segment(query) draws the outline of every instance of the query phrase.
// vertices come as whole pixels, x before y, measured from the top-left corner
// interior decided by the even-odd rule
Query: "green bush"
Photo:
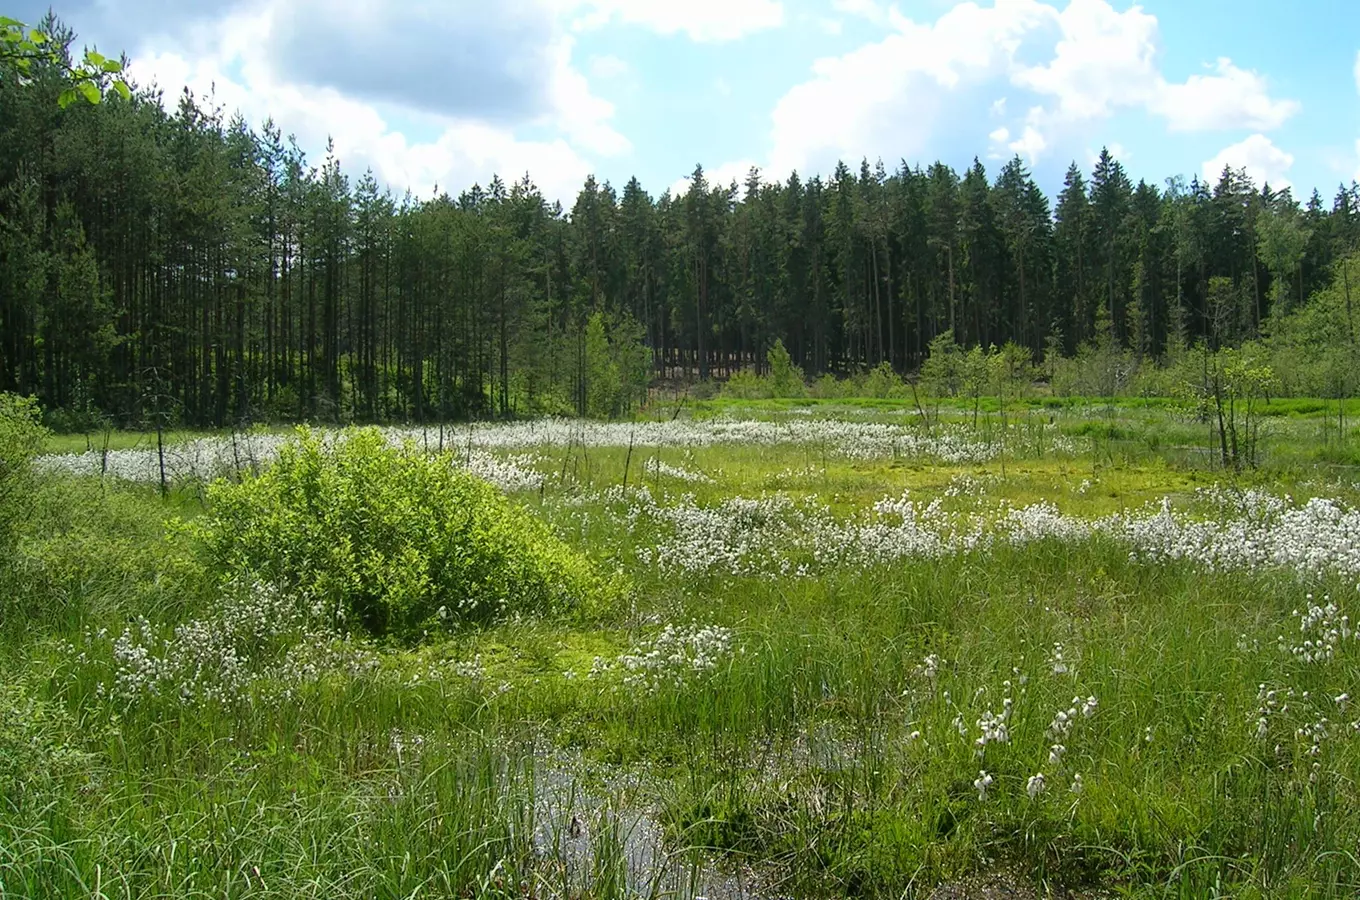
[[[0,393],[0,558],[9,559],[20,526],[30,514],[34,487],[33,461],[43,448],[47,432],[40,423],[40,410],[36,400]]]
[[[451,454],[427,455],[410,445],[402,449],[390,448],[376,429],[351,430],[331,441],[300,428],[296,438],[283,446],[276,465],[237,484],[220,481],[209,489],[209,514],[193,528],[205,542],[213,570],[226,581],[246,574],[300,593],[301,597],[374,634],[410,639],[435,628],[490,621],[511,615],[562,611],[611,597],[618,585],[600,576],[588,560],[554,538],[547,526],[481,480],[456,467]]]
[[[740,370],[732,375],[722,387],[721,396],[729,398],[742,399],[770,399],[773,395],[773,391],[768,379],[760,376],[750,368]]]
[[[780,398],[800,398],[806,396],[806,390],[803,370],[794,364],[790,355],[780,339],[776,339],[774,344],[767,354],[767,362],[769,366],[769,380],[773,396]]]

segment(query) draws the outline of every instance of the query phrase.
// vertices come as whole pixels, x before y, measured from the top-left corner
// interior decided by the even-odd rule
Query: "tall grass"
[[[0,702],[0,897],[242,897],[693,896],[755,880],[768,895],[922,897],[943,881],[1003,867],[1050,886],[1114,888],[1133,896],[1350,896],[1360,889],[1360,699],[1360,642],[1349,622],[1360,613],[1355,579],[1327,568],[1209,567],[1193,559],[1140,560],[1110,534],[979,544],[973,549],[877,562],[852,556],[809,572],[662,569],[650,554],[677,526],[630,512],[642,487],[660,508],[782,493],[821,503],[842,519],[906,488],[955,510],[1050,500],[1073,515],[1099,516],[1168,494],[1205,516],[1214,508],[1192,491],[1217,479],[1150,454],[1102,455],[1094,432],[1087,451],[1063,455],[1039,446],[1001,459],[947,464],[907,457],[863,459],[806,445],[543,449],[544,486],[515,498],[604,571],[623,570],[634,589],[585,615],[551,613],[450,630],[415,645],[301,626],[248,631],[229,692],[178,690],[200,678],[129,694],[111,690],[138,646],[167,667],[206,657],[175,628],[251,621],[204,571],[174,519],[199,515],[201,498],[84,479],[50,478],[4,579],[0,667],[12,674]],[[1251,475],[1227,487],[1355,499],[1352,488],[1303,466]]]

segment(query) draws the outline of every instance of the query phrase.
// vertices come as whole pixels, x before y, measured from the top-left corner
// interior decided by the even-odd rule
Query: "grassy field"
[[[545,422],[386,431],[486,478],[626,589],[575,609],[383,639],[298,618],[295,604],[267,585],[223,586],[207,575],[193,526],[212,514],[206,479],[269,466],[285,434],[175,434],[164,498],[153,438],[51,438],[38,497],[0,596],[0,897],[962,897],[990,879],[1043,895],[1170,897],[1354,896],[1360,884],[1360,642],[1351,620],[1360,608],[1360,441],[1333,402],[1275,401],[1263,413],[1260,467],[1237,473],[1217,469],[1208,425],[1175,405],[1153,401],[1031,402],[1004,415],[995,402],[945,404],[928,424],[910,403],[710,400],[620,423]]]

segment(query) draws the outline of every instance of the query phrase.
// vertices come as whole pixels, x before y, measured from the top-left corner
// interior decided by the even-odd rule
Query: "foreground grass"
[[[177,625],[230,618],[171,521],[198,513],[200,495],[53,478],[0,598],[0,666],[16,675],[0,695],[0,896],[319,897],[606,896],[704,893],[700,869],[752,866],[770,895],[924,896],[939,882],[1005,865],[1047,886],[1100,887],[1135,896],[1347,896],[1360,889],[1357,715],[1346,695],[1360,695],[1360,645],[1338,617],[1358,607],[1352,578],[1271,568],[1210,571],[1191,561],[1140,562],[1109,537],[989,545],[944,556],[832,565],[809,577],[663,567],[652,553],[670,534],[646,516],[628,518],[624,480],[664,506],[784,493],[850,517],[884,496],[939,497],[946,508],[1048,501],[1072,515],[1098,517],[1170,496],[1190,509],[1221,476],[1179,466],[1155,455],[1086,454],[1016,454],[984,463],[939,465],[912,459],[854,460],[801,447],[542,448],[543,487],[520,498],[596,561],[625,570],[636,587],[615,609],[455,632],[400,646],[326,638],[293,668],[271,669],[233,693],[204,700],[191,678],[173,690],[116,691],[129,652],[116,641],[137,620],[171,642]],[[1349,498],[1346,485],[1301,467],[1251,476],[1231,487]],[[1310,594],[1340,606],[1330,626],[1305,623]],[[1325,656],[1293,649],[1338,630]],[[280,634],[259,656],[307,641]]]

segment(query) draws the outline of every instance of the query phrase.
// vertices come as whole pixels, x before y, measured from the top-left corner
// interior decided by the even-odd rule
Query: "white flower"
[[[994,778],[984,770],[980,770],[978,778],[974,780],[973,785],[978,792],[980,801],[985,800],[988,788],[992,785]]]
[[[1030,799],[1034,799],[1045,790],[1046,785],[1045,776],[1041,773],[1037,773],[1029,778],[1027,782],[1027,793]]]

